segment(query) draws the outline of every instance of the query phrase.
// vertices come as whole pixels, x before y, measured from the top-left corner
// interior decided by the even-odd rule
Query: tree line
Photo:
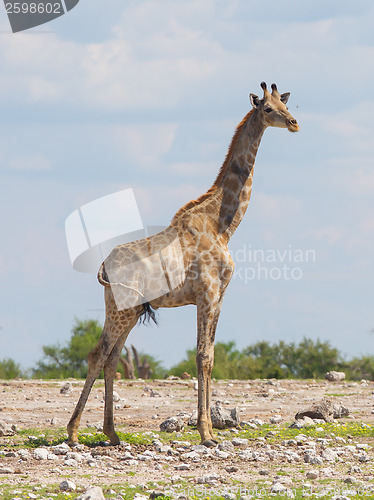
[[[374,356],[367,355],[346,360],[337,348],[332,347],[329,342],[305,338],[298,343],[280,341],[276,343],[261,341],[240,350],[236,348],[235,342],[218,342],[215,346],[215,361],[212,377],[218,379],[266,379],[270,378],[281,379],[289,378],[298,379],[313,379],[323,378],[326,372],[333,370],[345,372],[348,380],[374,380]],[[34,368],[25,371],[12,359],[0,359],[0,379],[29,378],[52,379],[85,378],[87,374],[87,354],[96,344],[102,332],[102,326],[95,320],[75,321],[71,337],[64,347],[59,344],[42,346],[43,355]],[[197,348],[186,351],[185,359],[168,370],[150,354],[139,353],[133,347],[134,363],[130,349],[126,348],[117,369],[124,378],[133,377],[162,379],[170,375],[181,376],[185,371],[192,376],[197,376],[195,359]]]

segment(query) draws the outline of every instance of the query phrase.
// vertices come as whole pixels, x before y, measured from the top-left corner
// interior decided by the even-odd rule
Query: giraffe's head
[[[267,89],[266,83],[262,81],[261,86],[264,92],[263,98],[261,100],[256,94],[250,94],[250,100],[253,107],[259,113],[261,121],[263,122],[265,126],[270,126],[282,128],[287,128],[290,132],[295,132],[299,131],[299,126],[297,122],[289,112],[286,106],[290,93],[279,94],[276,84],[271,84],[272,94]]]

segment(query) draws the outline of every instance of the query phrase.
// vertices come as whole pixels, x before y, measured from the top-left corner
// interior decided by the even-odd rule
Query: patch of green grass
[[[276,433],[272,436],[267,437],[268,442],[291,439],[300,434],[303,434],[312,438],[324,438],[334,436],[346,437],[350,436],[366,438],[374,438],[374,426],[360,423],[361,422],[347,422],[341,423],[333,422],[303,427],[302,429],[290,429],[287,425],[283,427],[279,427],[270,424],[266,424],[256,429],[250,429],[241,431],[238,436],[254,440],[262,437],[266,437],[269,431]]]
[[[33,487],[25,485],[19,485],[1,484],[0,495],[0,500],[10,500],[16,497],[25,500],[30,499],[29,494],[33,494],[40,498],[45,498],[53,496],[53,500],[72,500],[83,493],[84,489],[80,488],[75,491],[69,492],[65,492],[61,491],[58,484],[49,485],[44,487],[39,486]],[[136,493],[145,493],[140,487],[132,488],[122,484],[107,485],[107,483],[99,485],[102,488],[105,498],[114,497],[119,494],[127,500],[132,500]],[[116,493],[112,495],[108,495],[109,490],[115,491]],[[171,500],[171,497],[167,496],[163,500]]]
[[[351,396],[358,393],[325,393],[324,396],[333,397],[342,397]]]
[[[41,429],[32,428],[30,429],[24,429],[18,430],[16,436],[13,436],[11,443],[6,441],[2,444],[0,444],[0,449],[10,449],[14,450],[22,448],[36,448],[42,446],[54,446],[63,442],[67,439],[66,428],[46,429],[41,430]]]
[[[0,450],[10,450],[15,451],[22,448],[27,448],[32,449],[44,446],[55,446],[67,441],[67,433],[65,428],[49,428],[45,429],[31,428],[19,430],[16,435],[11,438],[0,440]],[[146,432],[125,432],[117,430],[118,435],[121,441],[134,445],[151,445],[156,436],[161,441],[166,444],[176,440],[189,441],[193,444],[200,443],[200,437],[197,430],[190,430],[186,427],[186,431],[182,433],[182,437],[176,435],[176,433],[156,432],[152,433]],[[102,442],[108,441],[108,437],[103,433],[96,430],[96,428],[90,427],[83,428],[78,436],[79,443],[91,447],[97,446]]]

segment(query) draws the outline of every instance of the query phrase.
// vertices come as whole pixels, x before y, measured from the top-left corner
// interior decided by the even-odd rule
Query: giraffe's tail
[[[139,324],[148,324],[151,320],[157,325],[156,313],[149,302],[142,302],[143,309],[139,316],[138,321],[139,319]],[[100,268],[98,272],[98,276],[97,276],[99,283],[105,286],[119,285],[132,290],[136,292],[144,299],[144,295],[138,290],[130,286],[120,283],[111,283],[106,272],[104,262]]]
[[[156,325],[158,324],[155,311],[149,302],[146,302],[142,304],[143,306],[143,310],[140,314],[139,319],[139,324],[148,324],[152,320]]]
[[[97,277],[100,284],[101,284],[104,286],[110,286],[111,284],[106,272],[104,262],[100,267]]]

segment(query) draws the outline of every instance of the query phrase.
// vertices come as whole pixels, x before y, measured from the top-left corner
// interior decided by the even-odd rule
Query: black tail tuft
[[[141,313],[139,317],[139,324],[149,324],[150,320],[151,320],[157,325],[156,313],[152,307],[149,302],[145,302],[144,304],[143,302],[143,310]]]

